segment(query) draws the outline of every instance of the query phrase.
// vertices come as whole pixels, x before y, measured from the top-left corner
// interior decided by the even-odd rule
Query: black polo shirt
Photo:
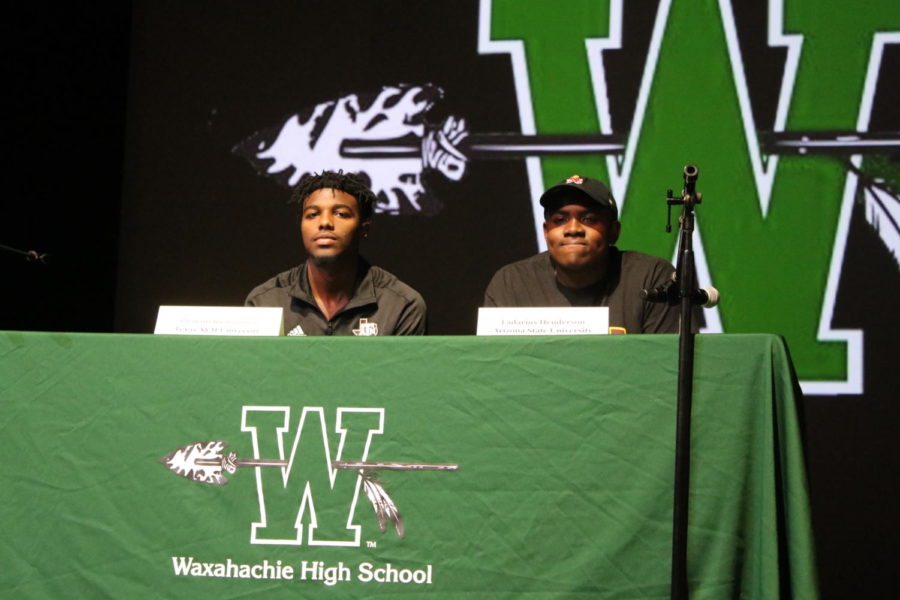
[[[308,283],[306,262],[279,274],[253,289],[245,301],[245,306],[270,307],[284,307],[284,331],[288,335],[424,335],[425,329],[426,305],[420,294],[387,271],[362,261],[355,291],[348,303],[329,320],[325,318],[315,301]]]
[[[670,281],[674,268],[669,262],[657,257],[633,251],[622,251],[610,246],[608,273],[599,283],[580,289],[566,288],[558,283],[552,258],[547,251],[501,268],[493,277],[485,293],[484,307],[556,307],[579,306],[609,306],[609,327],[622,327],[629,333],[678,333],[680,307],[644,301],[640,295],[642,289],[654,289]]]

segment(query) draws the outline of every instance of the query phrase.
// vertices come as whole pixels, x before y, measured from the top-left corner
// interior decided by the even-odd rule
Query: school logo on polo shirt
[[[378,326],[376,322],[371,322],[366,318],[360,318],[358,328],[351,330],[355,336],[378,336]]]

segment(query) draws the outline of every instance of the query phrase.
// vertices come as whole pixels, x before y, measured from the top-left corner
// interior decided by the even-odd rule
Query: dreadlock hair
[[[345,173],[341,170],[335,171],[325,170],[318,174],[312,173],[304,175],[294,188],[289,202],[299,204],[302,212],[303,202],[314,192],[320,189],[335,189],[346,193],[356,198],[358,202],[361,221],[368,221],[372,219],[377,198],[370,188],[369,180],[367,176],[361,173]]]

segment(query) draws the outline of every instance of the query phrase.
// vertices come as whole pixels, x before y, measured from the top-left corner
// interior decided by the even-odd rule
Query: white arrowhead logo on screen
[[[463,179],[469,159],[513,159],[538,155],[604,154],[619,153],[623,150],[621,135],[524,135],[516,133],[487,133],[471,136],[464,119],[450,115],[437,125],[427,122],[428,113],[443,96],[443,89],[433,84],[384,86],[377,94],[351,94],[317,104],[312,108],[289,116],[280,125],[259,131],[234,147],[233,151],[247,159],[260,174],[290,186],[295,185],[303,175],[329,169],[366,174],[378,200],[377,213],[433,215],[441,209],[441,203],[428,189],[426,173],[438,173],[452,182]]]

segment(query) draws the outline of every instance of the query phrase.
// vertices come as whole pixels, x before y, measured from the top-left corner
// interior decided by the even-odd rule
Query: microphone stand
[[[694,207],[702,202],[702,195],[694,189],[700,170],[694,165],[686,165],[683,170],[684,186],[680,198],[673,197],[672,189],[667,192],[668,217],[666,231],[671,233],[671,207],[677,205],[682,206],[682,214],[679,220],[680,228],[676,270],[671,280],[654,289],[643,289],[640,296],[646,301],[666,303],[671,306],[680,305],[679,359],[676,422],[671,583],[671,599],[676,600],[688,600],[687,561],[687,541],[689,506],[690,476],[691,415],[694,353],[693,304],[701,304],[709,309],[719,302],[719,291],[710,286],[699,290],[696,281],[694,256],[692,244],[695,225]]]
[[[690,479],[691,412],[692,407],[694,350],[693,315],[693,304],[699,302],[697,285],[695,279],[695,266],[692,242],[695,220],[694,207],[702,202],[702,195],[694,190],[699,171],[695,165],[688,165],[683,168],[684,186],[680,199],[673,197],[672,189],[667,191],[669,221],[666,227],[667,232],[671,232],[671,206],[682,205],[682,214],[680,218],[679,246],[674,287],[668,295],[670,300],[677,300],[680,304],[679,358],[676,425],[671,581],[671,599],[676,600],[688,600],[687,559],[687,549]]]

